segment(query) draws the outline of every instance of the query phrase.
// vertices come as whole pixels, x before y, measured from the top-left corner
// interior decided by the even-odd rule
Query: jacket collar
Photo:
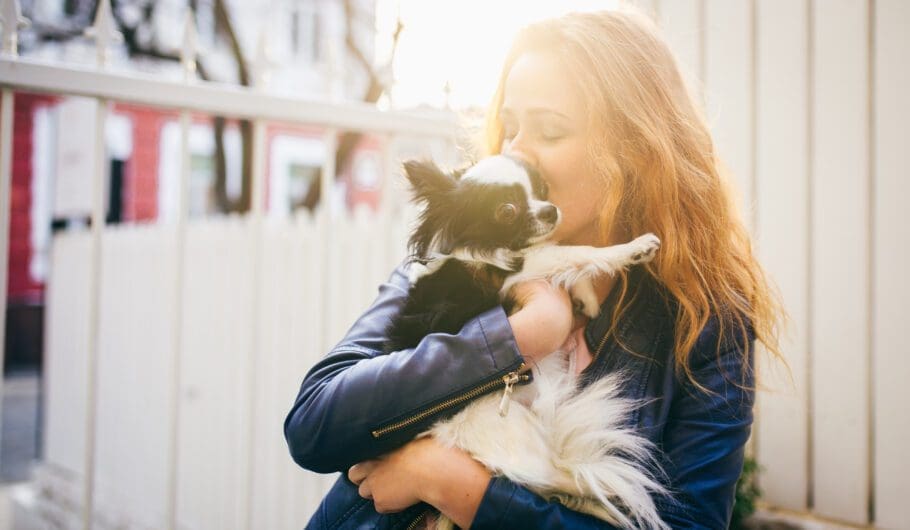
[[[673,310],[654,279],[641,267],[635,267],[628,273],[629,291],[632,301],[631,306],[621,315],[616,323],[614,334],[608,338],[590,366],[584,372],[585,381],[594,380],[609,372],[626,367],[630,358],[646,359],[662,363],[667,352],[661,352],[662,344],[664,350],[671,350],[665,346],[672,343]],[[622,290],[617,286],[611,292],[601,307],[601,314],[587,324],[584,333],[588,348],[594,354],[613,324],[613,310],[618,302]]]

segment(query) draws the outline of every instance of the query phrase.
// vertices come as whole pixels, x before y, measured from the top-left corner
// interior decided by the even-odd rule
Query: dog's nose
[[[558,217],[558,210],[555,206],[551,205],[545,205],[540,211],[538,215],[539,219],[545,222],[552,223],[556,221]]]

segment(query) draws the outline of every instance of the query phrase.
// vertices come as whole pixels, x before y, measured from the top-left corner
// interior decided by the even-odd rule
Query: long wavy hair
[[[606,190],[599,216],[599,230],[604,243],[616,227],[630,236],[653,232],[661,238],[662,247],[647,270],[676,308],[674,338],[676,369],[701,388],[689,367],[689,354],[712,315],[719,317],[718,353],[726,342],[753,333],[757,341],[779,359],[778,326],[785,316],[777,290],[771,287],[752,250],[750,237],[737,208],[728,178],[722,173],[706,120],[696,98],[682,77],[678,63],[651,20],[633,9],[592,13],[575,13],[533,24],[520,31],[507,58],[486,120],[485,139],[487,154],[499,153],[503,144],[503,126],[499,115],[506,78],[513,64],[525,52],[555,52],[579,88],[590,112],[588,161]],[[631,304],[627,278],[623,274],[619,302],[613,310],[613,323]],[[746,368],[751,366],[752,346],[747,342],[743,351]]]

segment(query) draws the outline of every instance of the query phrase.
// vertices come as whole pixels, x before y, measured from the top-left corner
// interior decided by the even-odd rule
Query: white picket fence
[[[301,528],[334,478],[304,472],[292,463],[280,428],[306,370],[332,346],[375,295],[376,288],[403,256],[407,225],[400,216],[342,218],[331,222],[303,215],[288,221],[256,223],[245,217],[192,222],[186,230],[183,293],[176,293],[177,235],[173,227],[149,225],[107,228],[102,237],[100,320],[97,389],[95,509],[98,527],[159,528],[166,526],[168,494],[176,494],[179,526],[192,529]],[[90,235],[70,232],[55,238],[53,274],[49,283],[45,455],[37,480],[51,501],[40,503],[48,519],[71,520],[79,514],[47,514],[63,506],[79,506],[86,410],[85,387],[88,348],[84,307],[90,305],[86,264],[90,262]],[[176,434],[176,492],[169,491],[169,445]],[[180,355],[176,360],[172,353],[177,305],[182,304]]]
[[[909,195],[910,150],[904,129],[910,121],[910,3],[898,0],[639,0],[660,22],[693,80],[699,78],[720,152],[736,176],[761,258],[780,287],[792,320],[784,348],[791,371],[764,364],[752,448],[762,466],[761,483],[767,504],[828,520],[882,528],[910,528],[910,461],[903,447],[910,435],[910,352],[902,333],[909,323],[903,302],[910,299],[910,210],[903,205]],[[309,475],[291,464],[281,436],[281,421],[308,366],[338,338],[403,252],[404,224],[398,212],[382,212],[378,218],[302,218],[276,223],[257,217],[193,222],[182,229],[162,226],[107,227],[100,236],[100,285],[98,291],[94,506],[101,525],[146,528],[167,526],[172,513],[184,528],[296,528],[305,522],[330,479]],[[55,239],[48,309],[45,463],[37,479],[47,499],[47,518],[59,520],[80,508],[89,356],[92,241],[89,235],[65,234]],[[191,90],[189,95],[143,91],[154,103],[208,111],[239,109],[239,115],[282,120],[287,100],[244,97],[208,88]],[[127,97],[150,83],[86,73],[85,79],[101,79],[105,97]],[[357,114],[345,123],[382,123],[380,115]],[[66,76],[58,91],[85,94],[79,77],[69,90]],[[323,112],[311,107],[290,118],[300,121]],[[0,61],[5,87],[14,66]],[[30,71],[47,87],[47,70]]]

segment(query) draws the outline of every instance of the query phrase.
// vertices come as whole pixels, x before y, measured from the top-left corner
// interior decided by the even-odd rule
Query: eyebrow
[[[533,107],[526,110],[526,112],[531,115],[548,115],[557,117],[565,120],[571,122],[571,118],[567,115],[554,109],[546,107]],[[500,108],[500,118],[504,115],[514,115],[515,113],[511,108],[505,107]]]

